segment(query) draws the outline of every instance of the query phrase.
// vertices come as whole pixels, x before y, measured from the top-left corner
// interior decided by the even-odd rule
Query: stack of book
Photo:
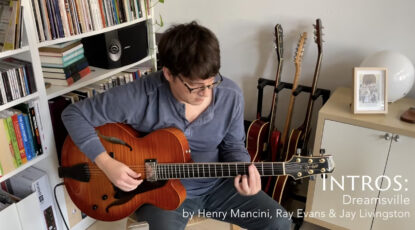
[[[0,111],[0,143],[1,141],[0,150],[0,176],[10,172],[21,165],[43,153],[39,131],[40,123],[38,113],[39,115],[37,101],[27,103],[21,104],[11,109]]]
[[[22,21],[23,9],[21,5],[21,0],[0,0],[0,51],[4,51],[16,49],[22,47],[22,33],[24,29]]]
[[[7,58],[0,61],[0,105],[5,104],[12,101],[36,92],[36,86],[33,73],[32,64],[29,62],[12,58]]]
[[[140,4],[140,0],[53,0],[45,0],[41,1],[37,0],[32,1],[36,25],[40,41],[50,40],[69,36],[100,29],[125,22],[135,20],[143,16]],[[149,10],[148,6],[145,9]],[[148,5],[148,1],[145,2]]]
[[[39,48],[40,59],[42,64],[42,69],[45,82],[48,82],[54,85],[68,86],[79,80],[83,77],[90,73],[90,69],[87,60],[84,55],[84,51],[82,43],[79,41],[73,41],[64,43],[47,47]]]

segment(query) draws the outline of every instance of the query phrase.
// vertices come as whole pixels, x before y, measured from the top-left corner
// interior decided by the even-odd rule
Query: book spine
[[[77,35],[81,33],[81,27],[80,23],[78,19],[76,7],[75,0],[68,0],[71,12],[71,16],[73,21],[74,29]]]
[[[35,111],[36,122],[38,131],[37,135],[39,136],[40,140],[39,142],[42,149],[42,154],[44,151],[44,149],[47,149],[47,146],[43,146],[43,143],[46,143],[45,138],[43,125],[42,120],[40,114],[39,102],[37,101],[33,101],[31,106],[33,106]]]
[[[22,165],[22,161],[20,152],[17,140],[16,134],[14,129],[13,122],[11,117],[7,117],[9,118],[6,118],[7,126],[9,134],[9,136],[11,140],[15,156],[14,154],[14,156],[16,160],[17,166],[18,166]]]
[[[3,122],[4,128],[4,130],[6,137],[8,143],[7,143],[10,149],[10,151],[12,155],[14,167],[16,168],[20,165],[18,165],[16,159],[15,152],[12,141],[8,126],[7,119],[2,119],[0,122]]]
[[[23,114],[23,116],[25,127],[26,132],[29,144],[30,149],[31,151],[31,155],[32,159],[37,156],[36,150],[33,138],[32,131],[32,127],[30,123],[29,116],[28,114]]]
[[[104,10],[103,0],[98,0],[98,2],[100,9],[100,15],[102,22],[102,27],[104,28],[108,26],[108,23],[106,21]]]
[[[9,20],[8,26],[6,31],[4,45],[2,51],[11,50],[15,49],[15,39],[16,23],[17,11],[18,5],[17,7],[17,2],[13,1],[10,1],[10,5],[12,8],[12,12],[11,16]]]
[[[28,96],[30,93],[29,85],[28,76],[26,72],[26,68],[24,67],[21,68],[22,74],[24,77],[25,86],[25,90]]]
[[[59,37],[61,38],[65,37],[65,31],[63,19],[61,16],[61,12],[58,0],[52,0],[53,10],[56,19],[58,31],[59,33]]]
[[[54,16],[52,12],[52,9],[50,1],[52,0],[46,0],[46,8],[48,16],[49,21],[47,22],[50,24],[50,28],[52,33],[52,39],[55,39],[59,37],[56,29]]]
[[[48,13],[47,9],[46,0],[37,0],[39,1],[40,9],[41,9],[40,11],[43,19],[43,23],[45,31],[46,40],[51,40],[52,38],[51,26],[50,25]]]
[[[85,76],[90,73],[90,70],[89,66],[85,68],[79,72],[66,79],[68,84],[68,85],[72,85],[72,84]]]
[[[57,4],[59,8],[60,16],[62,21],[64,32],[65,37],[69,36],[71,35],[70,28],[68,22],[68,20],[66,12],[65,0],[56,0],[58,1]]]
[[[79,21],[81,26],[80,25],[81,29],[81,33],[87,32],[87,30],[83,14],[82,9],[82,2],[79,1],[81,0],[75,0],[76,10],[78,21]]]
[[[23,97],[28,95],[27,91],[26,90],[26,83],[24,77],[24,73],[23,75],[22,68],[20,67],[16,69],[16,74],[19,76],[21,89],[21,96]]]
[[[38,28],[39,40],[41,41],[45,41],[45,34],[42,22],[40,11],[39,4],[38,0],[32,0],[33,8],[35,12],[36,24],[37,22]]]
[[[18,124],[22,139],[23,144],[25,151],[26,157],[28,161],[32,159],[31,147],[30,146],[29,140],[27,134],[27,133],[23,116],[23,114],[20,114],[17,116],[18,120]]]
[[[16,80],[14,75],[10,69],[9,71],[8,69],[7,74],[9,81],[10,86],[13,100],[17,99],[18,97],[18,92]]]
[[[20,131],[18,120],[17,116],[19,116],[16,114],[11,117],[12,119],[14,129],[18,146],[21,159],[23,164],[27,162],[27,159],[25,150],[23,142],[22,135]]]
[[[64,0],[64,5],[65,13],[67,21],[67,23],[70,35],[75,35],[74,27],[72,18],[71,13],[69,0]]]
[[[6,97],[7,97],[7,101],[10,102],[13,100],[11,95],[12,95],[11,89],[11,85],[10,85],[8,76],[6,71],[4,72],[2,72],[1,75],[5,89]]]
[[[30,116],[31,120],[31,124],[33,128],[33,134],[32,134],[34,138],[33,139],[35,144],[36,150],[36,156],[41,155],[43,151],[42,150],[41,141],[39,132],[38,123],[35,111],[35,107],[34,109],[33,105],[29,105]]]
[[[2,73],[0,73],[0,90],[2,98],[3,105],[4,103],[5,105],[8,101],[7,100],[6,91],[4,83],[2,76]]]
[[[15,27],[16,25],[15,34],[15,43],[14,45],[15,49],[20,48],[20,43],[21,35],[20,33],[22,25],[22,21],[21,20],[22,16],[22,12],[23,8],[22,8],[20,0],[17,0],[17,7],[16,22]]]

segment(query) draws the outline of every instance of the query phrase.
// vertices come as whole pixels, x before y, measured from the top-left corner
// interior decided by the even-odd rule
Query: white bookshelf
[[[28,46],[24,46],[24,47],[13,50],[11,50],[5,51],[0,53],[0,59],[7,57],[12,57],[10,56],[16,55],[21,53],[26,52],[30,50],[30,47]]]
[[[36,99],[39,97],[39,93],[37,92],[34,93],[26,96],[12,101],[0,106],[0,111],[7,109],[22,103],[27,102],[31,100]]]
[[[34,13],[31,0],[20,0],[24,9],[23,14],[24,32],[22,36],[24,46],[21,48],[4,52],[0,52],[0,59],[11,57],[22,58],[26,60],[31,61],[35,78],[37,92],[27,96],[0,106],[0,111],[7,109],[24,102],[32,101],[36,101],[39,107],[39,119],[42,127],[39,127],[43,150],[43,154],[29,161],[1,177],[0,183],[16,175],[29,167],[34,166],[47,172],[52,191],[54,186],[63,181],[58,176],[58,161],[49,109],[48,100],[52,99],[61,95],[109,77],[134,66],[151,60],[154,69],[156,66],[156,48],[153,18],[150,16],[124,23],[108,27],[98,30],[63,38],[41,42],[39,42]],[[47,89],[45,87],[39,55],[38,48],[84,38],[114,30],[120,29],[143,21],[147,22],[149,46],[149,55],[145,58],[135,63],[115,69],[103,69],[90,66],[92,72],[69,87],[53,86]],[[57,197],[66,222],[68,223],[68,214],[63,191],[63,187],[57,188]],[[89,226],[94,223],[94,219],[87,217],[71,228],[74,229],[85,229]],[[58,230],[66,229],[59,214],[57,217]],[[141,0],[141,8],[145,3]],[[28,223],[21,223],[20,227]],[[153,15],[153,9],[149,15]],[[144,9],[142,9],[143,14],[145,15]]]

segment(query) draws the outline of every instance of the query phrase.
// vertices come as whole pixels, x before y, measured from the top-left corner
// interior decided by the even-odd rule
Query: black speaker
[[[136,62],[148,56],[148,40],[147,25],[146,21],[144,21],[130,26],[85,38],[81,39],[84,49],[84,54],[88,61],[89,65],[102,68],[109,69],[116,68]]]

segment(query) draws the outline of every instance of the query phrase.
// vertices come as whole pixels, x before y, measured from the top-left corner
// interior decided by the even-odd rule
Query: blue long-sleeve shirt
[[[185,105],[174,98],[171,92],[168,82],[160,71],[125,85],[113,88],[104,93],[69,106],[62,113],[63,122],[75,144],[93,161],[101,153],[105,151],[95,131],[94,127],[116,122],[128,124],[140,132],[148,133],[162,128],[175,127],[183,131],[188,141],[191,151],[191,157],[194,162],[234,162],[238,161],[249,162],[250,157],[244,145],[245,137],[243,122],[244,101],[240,88],[233,82],[226,78],[213,92],[212,102],[208,107],[197,119],[190,123],[185,117]],[[187,197],[201,196],[217,183],[219,179],[187,179],[181,181],[187,192]]]

